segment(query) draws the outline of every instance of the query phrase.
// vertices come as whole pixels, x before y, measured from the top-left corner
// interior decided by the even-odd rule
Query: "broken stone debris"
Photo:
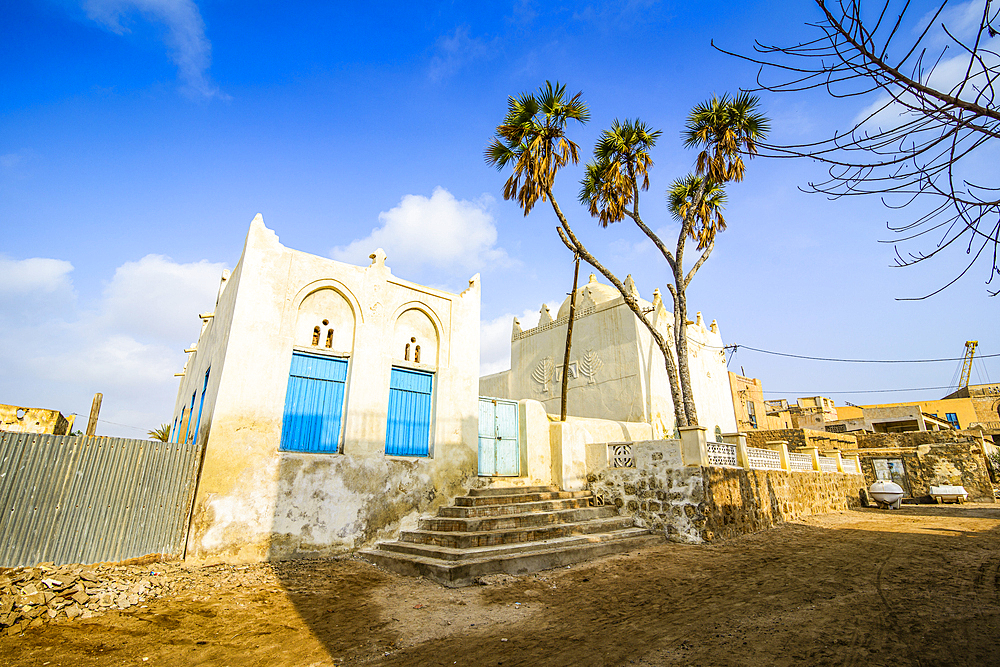
[[[178,584],[175,577],[166,577],[147,566],[87,566],[75,565],[53,566],[42,564],[33,568],[0,569],[0,633],[9,635],[16,634],[54,619],[88,618],[105,611],[122,610],[136,606],[150,597],[160,596],[173,590]]]
[[[281,580],[295,572],[308,572],[318,561],[304,559],[290,562],[235,565],[221,564],[186,567],[183,563],[159,562],[143,565],[116,564],[55,566],[49,563],[43,563],[31,568],[0,569],[0,634],[14,635],[47,622],[90,618],[108,612],[133,609],[154,598],[173,595],[194,588],[256,587],[273,594],[288,588]]]

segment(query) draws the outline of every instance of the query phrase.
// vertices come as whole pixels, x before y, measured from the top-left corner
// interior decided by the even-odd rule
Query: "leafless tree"
[[[896,265],[911,266],[928,260],[952,248],[964,248],[966,256],[951,281],[919,299],[935,295],[961,279],[977,262],[989,265],[987,285],[999,274],[998,251],[1000,236],[1000,188],[994,163],[985,168],[982,148],[1000,136],[1000,110],[996,105],[1000,60],[996,28],[998,10],[990,0],[975,0],[950,7],[947,0],[923,14],[908,0],[889,0],[870,9],[859,0],[815,1],[821,13],[819,20],[808,24],[814,32],[813,39],[785,47],[756,43],[753,56],[721,51],[759,65],[758,86],[750,91],[797,92],[819,89],[836,98],[861,98],[870,103],[850,128],[821,141],[792,145],[761,144],[761,155],[776,157],[807,157],[827,165],[827,176],[803,189],[834,197],[877,195],[887,207],[917,211],[908,223],[893,227]],[[917,239],[922,249],[903,252],[900,245]],[[1000,290],[986,288],[992,297]]]

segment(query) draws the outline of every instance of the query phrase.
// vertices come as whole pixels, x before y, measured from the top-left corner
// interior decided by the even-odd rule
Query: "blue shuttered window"
[[[344,359],[293,352],[286,398],[280,449],[294,451],[336,453],[338,449],[344,404],[345,390],[348,362]]]
[[[392,367],[391,373],[386,440],[386,454],[402,456],[429,456],[433,378],[433,374]]]

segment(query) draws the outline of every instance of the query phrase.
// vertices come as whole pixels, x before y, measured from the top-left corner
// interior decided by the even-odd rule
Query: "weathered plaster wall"
[[[783,522],[808,516],[856,507],[860,501],[859,491],[865,484],[862,476],[837,473],[766,471],[682,465],[679,440],[637,443],[633,445],[635,468],[606,468],[592,471],[588,477],[590,489],[605,502],[617,506],[622,514],[633,516],[643,524],[675,541],[697,543],[729,538],[770,528]]]
[[[846,455],[857,454],[861,461],[864,474],[869,484],[876,480],[873,459],[902,459],[905,472],[908,496],[919,501],[930,502],[929,487],[941,485],[962,485],[969,494],[969,499],[976,502],[995,502],[980,434],[976,432],[948,431],[932,431],[888,434],[880,433],[858,435],[858,450],[842,452]]]
[[[179,391],[177,413],[204,379],[204,368],[212,367],[200,435],[208,441],[189,537],[189,557],[201,560],[247,561],[330,554],[356,549],[381,536],[391,535],[422,512],[432,510],[471,481],[476,472],[479,329],[479,277],[460,296],[395,278],[378,250],[369,267],[355,267],[283,247],[259,216],[252,222],[241,260],[224,288],[214,317],[206,324]],[[294,348],[349,360],[340,452],[322,454],[281,451],[279,447],[289,369]],[[430,457],[391,457],[384,454],[390,372],[394,365],[435,373]],[[416,344],[422,346],[420,363],[414,358]],[[322,328],[315,345],[312,330]],[[404,344],[412,344],[408,360]]]
[[[34,408],[11,405],[0,405],[0,430],[11,432],[65,435],[71,434],[75,416],[71,415],[67,418],[58,411],[41,408]]]

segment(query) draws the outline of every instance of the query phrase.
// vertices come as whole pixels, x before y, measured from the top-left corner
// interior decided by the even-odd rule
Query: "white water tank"
[[[897,484],[893,482],[884,480],[877,480],[871,486],[869,490],[869,496],[878,503],[878,507],[897,509],[900,507],[901,500],[904,495],[903,489]]]

